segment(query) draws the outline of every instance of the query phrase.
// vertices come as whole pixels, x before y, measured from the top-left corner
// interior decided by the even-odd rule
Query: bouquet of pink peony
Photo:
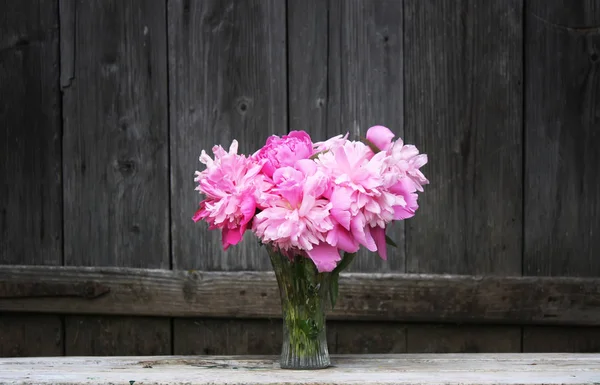
[[[383,260],[387,258],[385,228],[391,221],[411,218],[417,209],[417,192],[423,191],[423,185],[429,183],[420,170],[427,161],[427,156],[419,153],[415,146],[404,144],[400,139],[393,141],[394,135],[387,127],[375,126],[368,130],[364,141],[351,141],[341,135],[322,142],[314,143],[305,131],[294,131],[282,137],[270,136],[265,145],[251,156],[237,154],[238,143],[235,139],[227,152],[220,146],[213,147],[214,160],[203,151],[200,160],[207,168],[196,174],[197,190],[206,197],[193,217],[194,221],[205,220],[212,229],[221,229],[223,249],[240,242],[245,230],[251,230],[263,243],[271,245],[289,255],[302,254],[310,258],[321,272],[332,271],[341,259],[341,251],[355,253],[361,245],[372,251],[377,251]]]
[[[241,241],[246,230],[252,231],[267,248],[280,286],[285,319],[290,318],[286,332],[291,340],[287,350],[303,350],[289,352],[285,367],[323,367],[329,359],[319,361],[319,344],[310,342],[324,336],[324,318],[316,309],[323,307],[322,295],[327,291],[333,305],[337,296],[337,280],[339,271],[347,266],[361,245],[387,259],[386,244],[394,244],[385,234],[386,226],[393,221],[406,219],[416,215],[418,193],[428,181],[419,169],[427,162],[427,156],[419,153],[415,146],[405,144],[386,127],[373,126],[361,141],[353,141],[342,135],[315,144],[305,131],[294,131],[282,137],[270,136],[263,148],[248,156],[237,153],[238,143],[234,140],[227,153],[221,146],[213,146],[214,160],[203,150],[199,160],[207,167],[196,174],[197,190],[206,197],[192,219],[206,221],[211,229],[221,229],[224,250]]]

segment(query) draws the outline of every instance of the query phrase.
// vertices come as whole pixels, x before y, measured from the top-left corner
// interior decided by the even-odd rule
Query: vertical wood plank
[[[592,1],[539,1],[529,0],[526,9],[526,94],[525,223],[524,275],[551,275],[600,276],[600,175],[600,121],[598,117],[600,89],[600,34],[597,28],[600,22],[600,4]]]
[[[465,326],[443,325],[415,325],[408,328],[407,341],[407,351],[411,353],[504,353],[521,351],[521,328],[517,326]]]
[[[417,144],[430,158],[425,171],[432,182],[420,197],[420,211],[417,216],[407,221],[407,271],[423,273],[491,274],[521,274],[522,218],[522,0],[511,0],[438,2],[415,0],[405,0],[406,140]]]
[[[547,352],[600,353],[600,328],[596,327],[524,327],[523,336],[523,352],[537,352],[542,353]]]
[[[600,231],[600,133],[599,107],[600,35],[597,27],[600,22],[600,7],[597,2],[580,0],[575,1],[557,0],[545,1],[527,0],[525,11],[526,20],[525,59],[526,80],[525,91],[525,156],[524,275],[576,276],[600,276],[600,239],[597,235]],[[598,329],[592,328],[538,328],[524,327],[523,351],[600,352]]]
[[[330,81],[328,61],[328,56],[330,48],[329,36],[330,28],[336,28],[330,25],[330,0],[287,0],[287,42],[288,58],[287,65],[289,109],[289,130],[306,130],[314,141],[320,141],[343,132],[343,128],[338,126],[339,112],[333,117],[332,107],[334,102],[339,103],[339,95],[330,95]],[[331,115],[334,121],[327,121]]]
[[[98,0],[65,4],[61,9],[62,74],[64,133],[63,139],[64,159],[64,191],[65,265],[115,266],[161,268],[169,268],[169,205],[166,30],[164,1],[103,1]],[[66,320],[66,354],[152,354],[158,352],[169,353],[170,342],[155,338],[157,333],[169,335],[171,328],[169,319],[155,320],[151,326],[137,318],[110,319],[106,317],[81,318],[68,316]]]
[[[0,188],[0,264],[33,264],[56,265],[62,263],[62,204],[60,98],[58,86],[59,60],[58,6],[56,1],[40,1],[35,3],[3,1],[0,5],[0,92],[2,98],[0,105],[0,125],[1,129],[0,152],[0,174],[4,182]]]
[[[287,132],[285,1],[276,0],[251,0],[242,2],[231,0],[209,0],[205,1],[169,0],[168,6],[169,40],[170,127],[173,267],[180,269],[223,270],[263,270],[271,268],[266,252],[259,247],[257,241],[248,232],[244,241],[226,252],[222,251],[220,231],[208,231],[205,223],[194,223],[191,219],[201,199],[195,190],[194,171],[205,167],[197,160],[203,148],[212,156],[211,149],[216,143],[228,148],[233,138],[239,141],[239,153],[252,153],[264,144],[268,135],[275,133],[280,135]]]
[[[51,265],[62,265],[62,186],[60,92],[58,86],[59,52],[58,5],[57,0],[42,0],[37,2],[13,1],[0,1],[0,176],[3,181],[0,187],[0,264]],[[5,314],[0,317],[0,356],[27,356],[62,355],[63,345],[61,318],[57,316],[30,316],[15,314]]]
[[[75,62],[71,81],[63,87],[65,199],[65,265],[115,266],[169,268],[168,160],[166,41],[165,11],[164,1],[95,1],[76,3],[72,14],[61,15],[61,22],[67,32],[70,23],[74,23],[72,36],[65,34],[60,39],[72,45],[74,58],[63,57],[65,63]]]
[[[349,133],[351,139],[358,139],[372,125],[382,124],[391,128],[401,138],[403,134],[403,75],[402,2],[394,0],[373,1],[363,0],[349,0],[309,1],[291,0],[288,2],[289,92],[290,128],[294,130],[308,130],[314,141],[323,140],[335,135]],[[404,247],[389,250],[389,261],[383,261],[375,254],[362,250],[347,271],[373,272],[378,271],[404,271]],[[388,228],[388,234],[400,244],[404,243],[404,223],[397,223]]]
[[[415,144],[430,157],[425,172],[432,182],[420,197],[420,213],[406,223],[407,271],[413,273],[500,274],[521,275],[522,245],[522,0],[496,0],[484,2],[465,0],[446,2],[405,0],[405,125],[406,141]],[[471,327],[432,329],[410,326],[407,333],[409,351],[475,351],[516,350],[520,347],[520,330]],[[499,334],[505,339],[501,345],[497,340]]]
[[[0,357],[26,357],[59,356],[63,355],[63,347],[64,341],[62,321],[60,317],[52,315],[12,314],[4,315],[0,315]]]

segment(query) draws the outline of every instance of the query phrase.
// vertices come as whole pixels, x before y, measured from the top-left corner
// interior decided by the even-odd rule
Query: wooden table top
[[[445,384],[486,384],[490,385],[519,384],[573,384],[600,385],[600,354],[405,354],[383,355],[332,355],[332,367],[323,370],[305,371],[281,370],[276,357],[268,356],[158,356],[132,357],[62,357],[40,358],[0,358],[0,383],[17,384],[155,384],[220,384],[224,385],[309,384],[333,385],[338,384],[418,384],[422,385]]]

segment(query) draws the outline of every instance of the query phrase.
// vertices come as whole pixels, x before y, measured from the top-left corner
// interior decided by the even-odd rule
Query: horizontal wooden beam
[[[272,272],[213,272],[87,267],[20,266],[0,266],[0,312],[27,312],[81,314],[171,316],[176,317],[217,317],[262,318],[280,317],[280,303],[276,282]],[[340,278],[340,295],[335,309],[327,316],[332,319],[380,320],[412,322],[589,325],[600,325],[600,278],[552,277],[483,277],[436,275],[374,274],[346,273]]]

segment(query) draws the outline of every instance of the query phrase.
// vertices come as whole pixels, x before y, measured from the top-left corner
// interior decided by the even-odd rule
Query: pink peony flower
[[[418,208],[418,193],[428,181],[419,169],[427,163],[427,155],[419,153],[415,146],[405,145],[401,139],[394,140],[394,133],[385,126],[373,126],[366,132],[367,144],[347,139],[348,135],[339,135],[322,142],[312,143],[310,136],[304,131],[294,131],[280,138],[274,135],[269,137],[264,147],[249,157],[237,154],[237,141],[233,141],[228,153],[219,146],[213,147],[214,160],[203,151],[199,160],[207,166],[203,172],[196,172],[197,190],[206,196],[194,216],[194,221],[207,220],[210,229],[221,229],[224,249],[240,242],[246,229],[251,228],[262,242],[276,248],[285,255],[300,255],[311,259],[321,273],[332,271],[340,260],[340,251],[352,253],[358,251],[361,245],[372,251],[377,251],[383,260],[387,258],[385,227],[394,220],[403,220],[414,216]]]
[[[379,150],[384,151],[388,150],[392,144],[392,139],[396,136],[393,132],[386,127],[382,126],[373,126],[368,129],[366,134],[366,138],[378,148]]]
[[[270,206],[266,208],[256,215],[253,224],[253,229],[256,235],[265,243],[271,243],[283,250],[301,249],[305,251],[320,271],[331,271],[340,259],[339,252],[336,248],[337,257],[327,252],[332,250],[325,245],[326,233],[333,228],[329,211],[332,205],[321,195],[328,189],[328,176],[305,163],[299,162],[301,170],[290,167],[283,167],[276,170],[273,175],[273,180],[275,187],[270,191],[275,198],[269,201]]]
[[[328,235],[327,240],[330,244],[348,252],[356,251],[359,243],[372,251],[377,251],[377,245],[371,234],[371,227],[383,227],[394,219],[394,206],[403,202],[394,195],[386,190],[382,176],[388,155],[384,152],[373,155],[369,147],[360,142],[352,142],[348,141],[344,145],[334,148],[318,157],[316,162],[321,170],[329,175],[332,180],[332,187],[328,194],[332,207],[330,212],[335,225]]]
[[[343,137],[342,135],[338,135],[329,139],[325,141],[319,142],[314,143],[314,152],[317,153],[323,152],[333,148],[341,146],[345,144],[348,140],[348,132]]]
[[[252,157],[257,160],[265,159],[263,170],[264,175],[271,177],[278,168],[286,166],[293,166],[296,161],[302,159],[307,159],[311,157],[313,153],[313,145],[310,137],[305,131],[293,131],[281,138],[274,135],[268,138],[265,146],[255,153]]]
[[[366,138],[378,148],[382,151],[387,152],[390,157],[387,161],[389,167],[386,173],[383,177],[388,181],[388,185],[393,184],[399,179],[406,176],[414,183],[416,190],[423,192],[423,185],[430,183],[419,169],[427,163],[427,155],[419,153],[416,147],[412,145],[404,145],[403,141],[399,139],[394,142],[392,140],[395,135],[387,127],[381,126],[373,126],[367,130]]]
[[[193,218],[195,222],[204,219],[209,223],[209,229],[222,229],[222,243],[225,250],[231,245],[239,243],[255,213],[258,201],[260,201],[266,191],[271,188],[271,184],[264,176],[259,174],[262,165],[242,155],[237,155],[238,142],[233,140],[228,153],[220,146],[213,147],[214,161],[203,150],[199,160],[208,167],[202,172],[197,171],[195,180],[198,184],[196,190],[205,195],[206,199],[202,201]]]

